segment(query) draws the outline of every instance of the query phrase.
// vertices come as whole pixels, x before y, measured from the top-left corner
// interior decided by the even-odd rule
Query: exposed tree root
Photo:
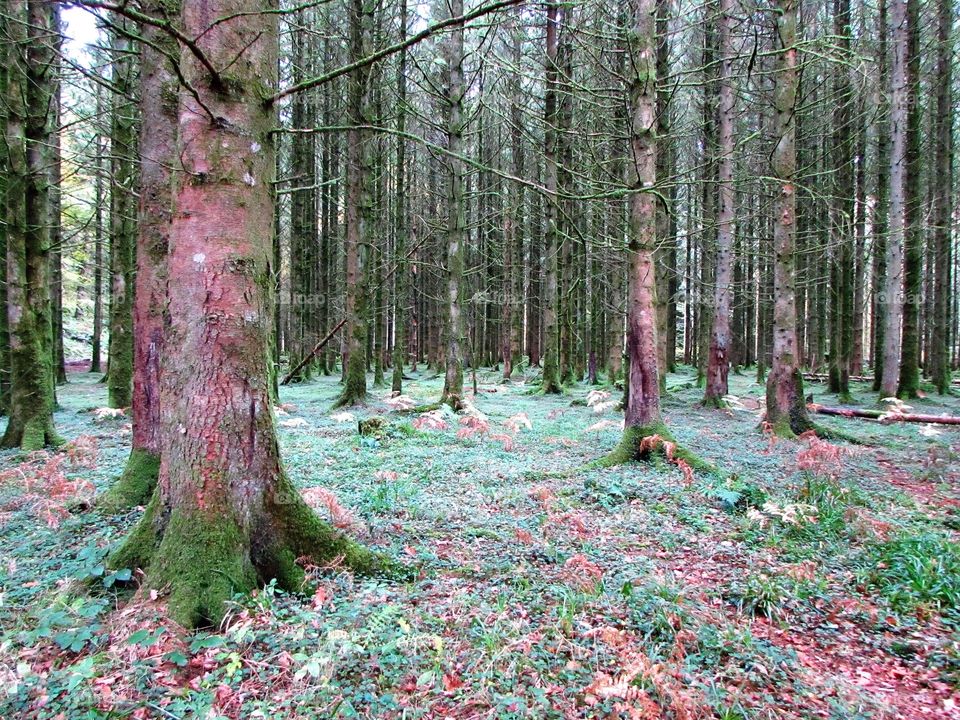
[[[361,575],[408,579],[415,571],[388,556],[366,548],[343,535],[317,516],[286,478],[281,478],[277,491],[253,517],[232,517],[221,512],[185,511],[162,507],[159,489],[155,491],[143,517],[124,542],[110,557],[109,564],[115,568],[143,568],[146,573],[144,582],[147,587],[169,594],[168,605],[171,616],[186,627],[220,624],[225,612],[225,604],[237,593],[248,592],[276,578],[279,587],[292,592],[302,592],[305,588],[305,572],[298,562],[301,557],[319,565],[337,561]]]

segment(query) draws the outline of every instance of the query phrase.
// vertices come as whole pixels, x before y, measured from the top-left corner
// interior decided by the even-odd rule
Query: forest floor
[[[563,396],[543,397],[521,381],[503,385],[492,371],[482,372],[472,418],[401,411],[410,404],[436,401],[443,382],[432,373],[412,373],[403,399],[388,404],[389,390],[376,388],[367,407],[331,412],[337,379],[325,378],[282,389],[278,418],[285,466],[311,503],[353,536],[423,567],[419,580],[404,584],[354,578],[336,568],[313,568],[318,584],[310,596],[292,596],[272,588],[236,600],[223,632],[186,633],[166,618],[155,596],[129,590],[130,570],[104,571],[104,553],[132,527],[142,510],[109,517],[87,509],[87,501],[121,471],[128,452],[130,420],[104,411],[106,389],[89,374],[75,373],[59,392],[58,429],[73,442],[68,453],[0,457],[0,718],[728,718],[956,718],[960,712],[960,428],[824,419],[822,424],[857,436],[866,444],[774,441],[758,430],[764,388],[747,375],[731,378],[737,406],[725,411],[701,409],[691,374],[670,375],[664,414],[678,441],[722,469],[724,475],[688,474],[666,460],[592,471],[581,468],[616,445],[621,418],[612,401],[579,384]],[[960,414],[960,399],[930,397],[913,403],[919,412]],[[379,438],[358,436],[357,421],[375,415],[388,421]],[[821,385],[807,385],[820,403],[833,404]],[[859,385],[854,394],[866,405],[876,397]]]

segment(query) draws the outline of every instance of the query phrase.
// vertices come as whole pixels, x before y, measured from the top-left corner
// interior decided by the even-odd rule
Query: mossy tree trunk
[[[850,402],[849,378],[853,339],[853,295],[854,191],[853,92],[850,81],[850,0],[836,0],[834,17],[834,32],[839,59],[834,68],[834,95],[837,105],[833,120],[832,148],[831,235],[833,258],[831,269],[830,307],[831,321],[829,383],[830,391],[838,394],[841,402]]]
[[[718,121],[719,156],[717,162],[718,181],[715,279],[713,296],[712,325],[707,363],[706,389],[703,401],[705,405],[719,407],[728,393],[728,380],[731,346],[730,317],[732,302],[732,275],[735,222],[733,171],[734,133],[734,92],[732,71],[733,51],[733,0],[720,0],[719,36],[720,66]]]
[[[798,368],[797,353],[795,266],[796,204],[796,136],[795,115],[797,96],[797,0],[779,0],[775,38],[776,66],[774,97],[776,145],[771,160],[771,174],[777,179],[779,187],[775,197],[773,239],[774,306],[773,311],[773,347],[771,368],[766,383],[767,422],[779,436],[791,436],[811,428],[804,403],[802,376]],[[762,355],[758,350],[758,365]]]
[[[123,509],[148,503],[154,491],[159,470],[161,449],[160,422],[160,373],[164,344],[168,246],[173,203],[171,170],[176,163],[178,102],[177,85],[169,58],[176,57],[177,44],[170,34],[146,24],[141,30],[145,41],[141,45],[141,70],[139,80],[139,98],[142,123],[139,139],[140,172],[133,321],[132,449],[124,471],[99,502],[101,506],[110,509]],[[178,23],[179,17],[166,16],[164,0],[152,0],[142,8],[152,16]]]
[[[546,83],[544,113],[545,128],[544,135],[544,152],[546,196],[544,200],[545,206],[544,260],[545,264],[542,310],[544,337],[542,391],[546,394],[559,394],[562,390],[560,382],[558,304],[559,204],[557,194],[558,173],[557,168],[557,146],[558,106],[557,97],[558,75],[558,3],[549,1],[546,6]]]
[[[656,314],[656,295],[654,253],[656,247],[657,201],[655,194],[657,142],[656,129],[656,61],[655,47],[656,0],[633,0],[633,27],[626,29],[628,59],[626,66],[632,70],[627,78],[629,94],[631,152],[632,161],[628,165],[629,198],[626,392],[625,427],[621,445],[599,463],[609,465],[639,458],[644,454],[642,440],[652,434],[671,439],[661,419]]]
[[[872,216],[873,239],[872,284],[872,342],[871,349],[874,378],[872,390],[879,391],[883,374],[883,364],[886,322],[885,318],[886,304],[883,299],[886,283],[886,249],[889,214],[889,198],[890,184],[889,179],[891,142],[889,116],[889,71],[887,59],[888,35],[887,0],[878,0],[877,15],[877,53],[876,64],[878,68],[878,107],[876,131],[876,196]]]
[[[924,238],[922,222],[925,209],[922,205],[921,178],[921,140],[920,65],[921,61],[920,38],[920,13],[918,0],[910,0],[907,4],[907,62],[906,77],[908,104],[906,127],[906,164],[904,214],[904,269],[903,308],[900,373],[897,390],[898,396],[907,399],[917,397],[920,379],[920,314],[922,303],[922,281]]]
[[[275,114],[265,101],[276,82],[277,16],[259,13],[262,5],[252,0],[186,1],[180,26],[215,68],[230,68],[217,76],[209,72],[189,50],[181,50],[179,62],[197,98],[185,89],[179,92],[177,157],[182,164],[174,178],[175,212],[170,226],[167,343],[179,352],[164,354],[161,378],[161,462],[157,488],[143,519],[110,560],[113,566],[146,568],[145,586],[168,591],[171,617],[188,626],[219,622],[230,596],[276,577],[285,589],[299,590],[304,576],[295,560],[306,555],[319,562],[341,556],[355,569],[366,572],[390,571],[393,564],[339,536],[308,508],[285,475],[279,457],[269,386],[268,338],[272,321],[273,286],[271,270],[272,246],[274,155],[271,132]]]
[[[7,315],[10,343],[11,392],[8,424],[0,446],[35,450],[61,442],[53,424],[54,396],[49,260],[50,247],[49,188],[50,182],[48,146],[53,119],[55,52],[52,42],[57,14],[57,5],[39,0],[11,0],[7,5],[7,25],[11,56],[7,72],[6,100],[7,122],[6,253]]]
[[[392,393],[402,393],[403,371],[407,356],[407,335],[406,330],[415,310],[411,308],[407,290],[408,263],[406,256],[407,217],[406,170],[406,140],[404,136],[406,126],[407,50],[401,50],[399,54],[397,76],[397,97],[396,124],[397,132],[396,165],[396,202],[394,220],[396,268],[394,286],[394,303],[393,308],[394,328],[393,365],[391,383]],[[401,42],[407,38],[407,0],[400,0],[399,29]]]
[[[448,192],[446,300],[446,357],[445,378],[441,401],[459,410],[463,395],[463,362],[464,324],[461,305],[465,245],[467,238],[464,193],[464,164],[460,157],[463,153],[463,138],[465,122],[464,107],[466,88],[463,71],[464,53],[464,26],[458,23],[444,41],[444,52],[448,74],[443,101],[447,115],[447,172]],[[451,0],[449,10],[452,18],[463,14],[463,0]],[[474,367],[478,358],[472,357]]]
[[[371,140],[368,132],[360,129],[368,120],[369,68],[361,67],[350,73],[348,87],[348,110],[353,127],[347,134],[344,265],[345,277],[344,313],[347,319],[342,340],[342,366],[344,387],[335,403],[336,407],[349,406],[364,401],[367,395],[366,378],[366,359],[368,323],[365,261],[367,254],[366,234],[370,227],[370,196]],[[350,54],[353,61],[363,58],[369,37],[371,19],[369,7],[361,0],[352,0],[350,14]]]
[[[132,404],[133,353],[133,314],[136,234],[136,166],[137,118],[135,98],[136,65],[129,33],[133,24],[119,16],[113,19],[118,28],[113,34],[111,51],[112,83],[116,89],[111,107],[110,194],[110,248],[111,294],[109,329],[107,390],[109,407],[126,408]]]

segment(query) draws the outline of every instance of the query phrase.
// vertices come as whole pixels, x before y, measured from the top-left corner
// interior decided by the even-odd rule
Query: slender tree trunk
[[[903,309],[900,374],[897,393],[902,398],[915,398],[919,389],[920,312],[922,304],[923,230],[921,223],[923,209],[921,201],[921,159],[920,50],[919,3],[915,0],[907,0],[907,82],[908,103],[906,129],[906,163],[904,208]]]
[[[393,368],[391,386],[393,393],[402,393],[403,370],[406,360],[407,326],[412,318],[411,308],[407,296],[407,276],[406,241],[408,228],[406,182],[406,141],[403,136],[406,126],[407,57],[405,50],[401,50],[398,61],[396,126],[398,130],[396,156],[396,200],[394,228],[395,236],[395,254],[397,265],[394,283],[394,329]],[[400,0],[399,26],[401,42],[407,37],[407,0]]]
[[[167,258],[173,213],[172,172],[176,162],[178,106],[175,76],[169,58],[177,56],[178,47],[171,35],[155,27],[146,25],[141,29],[145,41],[141,45],[141,64],[139,100],[142,123],[139,140],[140,176],[133,320],[133,342],[132,449],[123,473],[101,501],[101,505],[118,509],[147,504],[153,494],[160,466],[161,444],[161,369],[166,328],[163,311],[167,304]],[[145,13],[174,22],[180,18],[165,15],[163,0],[152,0],[143,6]]]
[[[35,450],[62,442],[54,429],[54,376],[51,348],[52,331],[49,274],[50,226],[48,144],[53,118],[55,53],[52,42],[57,13],[56,5],[38,0],[8,0],[6,18],[12,59],[8,67],[6,92],[8,165],[7,170],[7,252],[6,257],[7,319],[10,336],[11,396],[8,422],[0,447]]]
[[[365,257],[368,251],[363,241],[369,228],[370,202],[369,186],[370,178],[370,142],[369,133],[360,129],[368,120],[369,68],[363,67],[352,71],[348,88],[348,113],[352,127],[347,134],[347,175],[345,197],[345,228],[344,259],[345,277],[344,314],[347,320],[342,337],[342,365],[344,376],[344,387],[335,404],[339,408],[361,402],[366,398],[367,299],[368,291],[365,280]],[[364,57],[369,38],[370,10],[362,0],[352,0],[350,15],[350,56],[355,61]]]
[[[938,0],[938,33],[936,95],[936,121],[934,159],[937,181],[934,185],[933,235],[934,239],[934,302],[931,352],[931,376],[939,394],[947,394],[950,384],[949,338],[950,334],[950,282],[952,259],[951,229],[953,212],[952,190],[953,186],[953,120],[954,116],[952,78],[954,0]]]
[[[766,385],[767,422],[777,435],[787,436],[806,431],[810,427],[804,402],[802,377],[797,362],[795,282],[796,188],[794,182],[796,170],[795,116],[797,97],[797,0],[779,0],[775,37],[776,67],[774,97],[776,145],[771,160],[771,173],[778,181],[778,190],[775,196],[773,239],[774,308],[773,321],[773,348],[771,368]]]
[[[891,131],[890,184],[890,220],[886,251],[886,279],[883,299],[885,324],[884,329],[883,368],[880,387],[880,398],[895,397],[900,376],[901,324],[903,313],[903,264],[907,151],[908,95],[909,91],[907,69],[908,49],[907,3],[916,0],[891,0],[890,34],[892,38],[893,58],[891,73]]]
[[[546,196],[545,200],[545,277],[542,312],[545,344],[542,389],[545,394],[557,394],[561,392],[559,360],[558,295],[559,217],[557,153],[558,104],[557,99],[558,71],[558,3],[550,1],[546,7],[546,81],[544,118],[545,122],[545,146],[544,151]]]
[[[656,198],[652,190],[656,183],[656,57],[655,48],[656,0],[633,0],[634,26],[628,30],[629,76],[630,130],[632,157],[629,173],[629,184],[633,192],[629,197],[628,286],[627,323],[627,379],[624,435],[619,448],[601,462],[611,464],[642,456],[651,451],[641,442],[646,436],[657,435],[668,440],[669,435],[662,421],[660,409],[660,387],[657,362],[656,291],[653,255],[656,247]]]
[[[442,401],[459,410],[463,394],[463,353],[464,331],[461,304],[465,246],[467,235],[464,201],[464,165],[460,157],[463,153],[463,138],[465,119],[463,109],[466,89],[463,71],[464,51],[464,26],[458,23],[447,38],[444,47],[448,76],[444,101],[447,114],[448,183],[447,190],[447,293],[446,366]],[[452,0],[450,7],[451,17],[463,15],[463,0]],[[474,367],[477,360],[474,356],[471,360]]]
[[[108,376],[107,380],[109,407],[122,408],[130,407],[132,400],[133,353],[133,317],[136,227],[136,115],[134,101],[135,65],[131,41],[124,33],[132,29],[130,22],[118,16],[114,20],[122,29],[115,32],[112,42],[112,82],[116,89],[111,110],[111,160],[110,241],[111,291]]]
[[[872,216],[872,310],[873,341],[871,349],[874,376],[873,391],[879,391],[882,379],[885,342],[886,319],[885,315],[887,305],[883,297],[887,281],[886,257],[887,253],[887,236],[889,221],[889,199],[890,187],[889,174],[891,166],[891,144],[889,114],[889,73],[887,55],[889,29],[887,13],[887,0],[878,0],[878,28],[877,57],[879,90],[878,95],[879,110],[877,124],[877,152],[876,199]]]
[[[734,129],[734,91],[732,75],[732,62],[733,0],[720,0],[719,39],[720,54],[719,113],[718,206],[716,234],[716,257],[711,336],[707,369],[705,405],[719,406],[727,394],[731,344],[730,329],[730,316],[732,301],[731,281],[735,227],[733,172]]]

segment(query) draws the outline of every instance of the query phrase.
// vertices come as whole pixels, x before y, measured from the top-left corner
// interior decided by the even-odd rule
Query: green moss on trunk
[[[723,475],[718,468],[685,448],[677,444],[666,425],[660,421],[646,426],[625,428],[621,441],[613,450],[604,457],[588,465],[589,470],[614,467],[628,462],[649,460],[654,453],[663,454],[662,444],[655,450],[644,449],[641,444],[645,438],[657,435],[664,441],[676,443],[671,457],[676,460],[682,460],[695,470],[718,476]]]
[[[122,474],[98,501],[97,505],[108,511],[115,511],[127,509],[148,503],[155,489],[160,465],[160,457],[145,450],[134,448],[131,452],[126,465]]]
[[[364,353],[360,352],[351,352],[347,365],[344,381],[344,388],[333,405],[334,409],[362,403],[367,398],[366,377],[366,371]]]
[[[304,591],[305,573],[296,560],[305,557],[317,564],[337,562],[359,574],[407,579],[416,571],[386,555],[368,549],[342,534],[316,515],[286,478],[281,478],[275,491],[262,509],[243,523],[232,513],[197,509],[166,509],[157,488],[143,517],[123,543],[110,555],[109,565],[115,568],[141,568],[146,571],[145,586],[169,594],[168,605],[171,617],[187,627],[219,624],[225,614],[226,604],[236,593],[248,592],[274,578],[285,591],[298,592]]]

